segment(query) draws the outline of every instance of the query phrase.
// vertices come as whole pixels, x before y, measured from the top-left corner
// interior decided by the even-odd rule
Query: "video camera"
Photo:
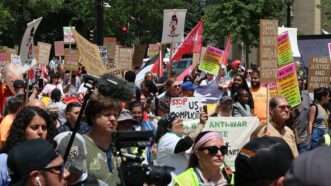
[[[151,147],[153,140],[153,131],[123,131],[119,132],[112,133],[112,148],[114,155],[121,158],[121,162],[119,168],[119,172],[122,186],[142,186],[144,183],[157,185],[160,186],[164,186],[168,185],[171,181],[171,176],[170,172],[174,169],[173,168],[164,166],[155,166],[143,164],[144,159],[142,154],[146,147]],[[137,148],[137,152],[135,153],[130,152],[130,148]]]

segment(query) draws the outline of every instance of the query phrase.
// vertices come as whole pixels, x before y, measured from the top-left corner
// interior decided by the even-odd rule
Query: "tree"
[[[259,39],[259,20],[263,18],[266,19],[280,19],[283,15],[283,1],[257,0],[253,1],[249,0],[225,0],[221,1],[212,1],[212,3],[207,5],[204,10],[205,14],[204,18],[205,22],[205,30],[204,35],[207,42],[214,43],[219,46],[223,46],[224,38],[231,33],[231,35],[234,41],[243,41],[248,48],[253,46],[257,46]]]

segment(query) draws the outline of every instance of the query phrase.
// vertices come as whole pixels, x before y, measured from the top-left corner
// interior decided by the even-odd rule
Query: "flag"
[[[196,25],[185,38],[183,42],[177,47],[171,59],[172,62],[177,62],[181,59],[183,55],[187,54],[196,53],[200,53],[202,46],[202,38],[203,26],[203,22],[201,21],[199,21]],[[154,62],[152,69],[153,69],[152,72],[156,74],[158,74],[160,73],[156,73],[158,68],[157,66],[160,64],[160,58]]]
[[[176,79],[178,81],[183,81],[185,77],[191,74],[193,67],[193,65],[191,65],[181,73]]]
[[[160,47],[159,57],[155,63],[153,65],[151,71],[152,73],[157,75],[158,77],[162,77],[163,75],[163,60],[162,47]]]
[[[231,51],[232,47],[232,42],[231,35],[228,35],[227,39],[226,37],[226,42],[225,49],[223,55],[223,64],[227,65],[228,63],[228,57]]]

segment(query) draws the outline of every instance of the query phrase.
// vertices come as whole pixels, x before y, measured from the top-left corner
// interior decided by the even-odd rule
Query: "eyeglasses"
[[[292,108],[288,105],[278,105],[277,107],[281,109],[282,110],[288,109]]]
[[[61,175],[62,176],[64,172],[64,168],[65,168],[64,164],[59,165],[50,167],[47,167],[42,169],[43,171],[47,171],[51,172],[55,174]]]
[[[204,147],[199,150],[207,150],[209,154],[213,156],[217,154],[218,150],[219,151],[223,154],[221,155],[226,155],[228,152],[228,146],[222,145],[224,146],[219,147],[215,146]]]

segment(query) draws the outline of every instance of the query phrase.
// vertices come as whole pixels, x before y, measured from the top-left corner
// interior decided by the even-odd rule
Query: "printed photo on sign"
[[[181,42],[184,37],[185,18],[187,10],[185,9],[170,9],[168,10],[164,10],[163,27],[162,39],[162,43],[177,43]]]

